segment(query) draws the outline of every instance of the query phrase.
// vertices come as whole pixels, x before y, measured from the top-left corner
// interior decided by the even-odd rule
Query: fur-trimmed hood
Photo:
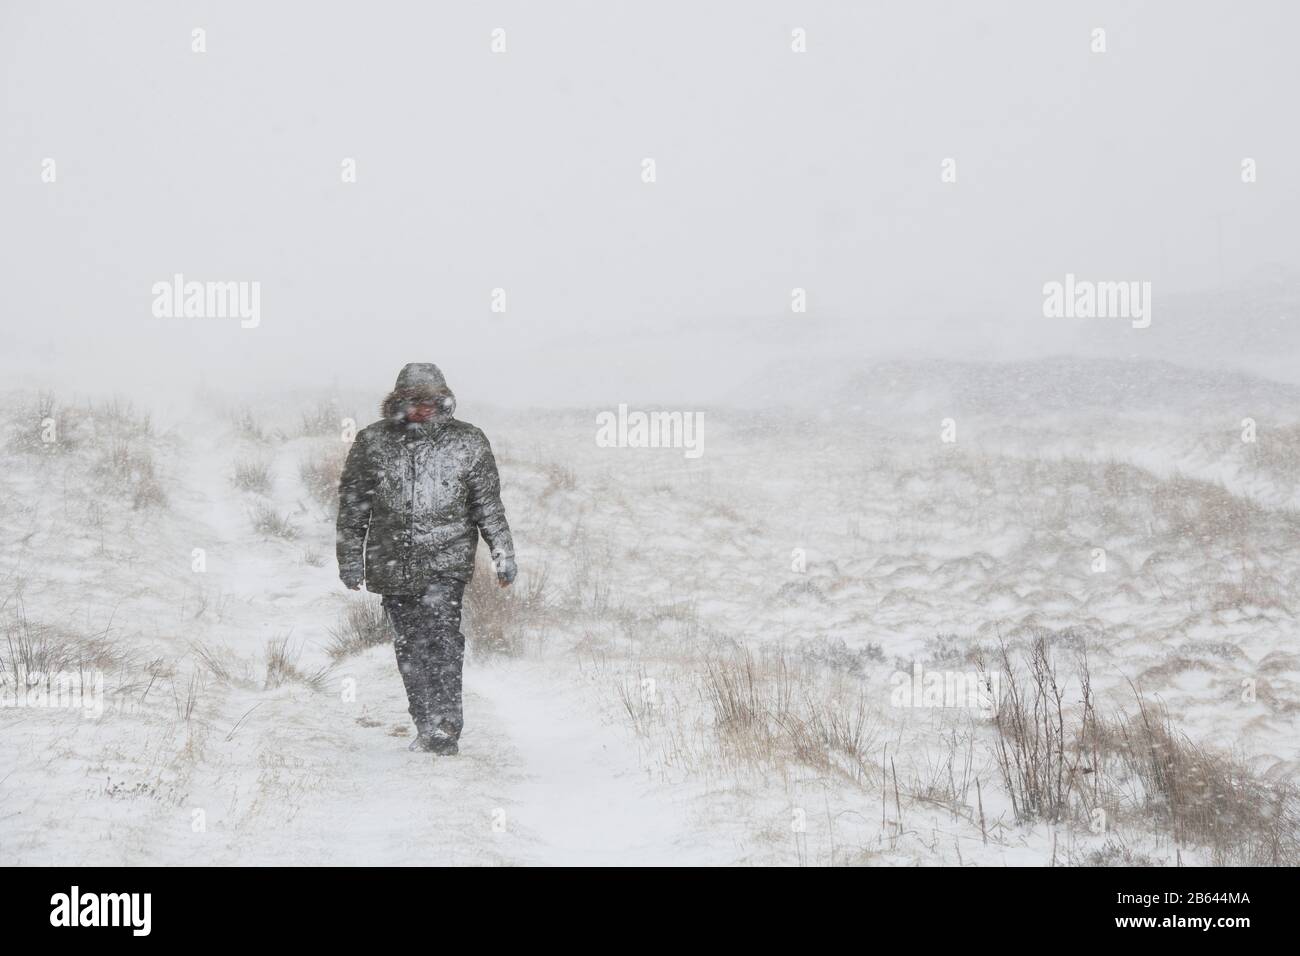
[[[394,388],[384,399],[381,405],[381,414],[385,419],[400,421],[410,406],[421,403],[436,403],[440,408],[437,420],[448,420],[454,415],[456,404],[454,393],[450,390],[440,369],[434,363],[410,363],[403,367],[398,377]]]
[[[350,587],[363,583],[371,593],[405,595],[424,594],[430,585],[449,576],[463,582],[471,579],[479,536],[487,543],[495,562],[514,555],[513,543],[500,496],[500,479],[492,449],[484,433],[471,424],[453,419],[454,399],[440,371],[430,363],[406,365],[382,407],[385,418],[358,431],[348,453],[340,479],[336,548],[341,578]],[[422,424],[408,421],[412,402],[431,399],[438,404],[438,414]]]

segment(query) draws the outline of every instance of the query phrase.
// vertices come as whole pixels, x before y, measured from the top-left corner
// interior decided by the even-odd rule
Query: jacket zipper
[[[406,550],[406,580],[410,580],[412,576],[411,558],[415,549],[415,523],[416,493],[416,444],[410,444],[409,451],[410,497],[408,511],[408,546]]]
[[[408,524],[409,546],[406,550],[407,559],[404,565],[406,578],[409,583],[413,575],[413,571],[410,561],[415,549],[416,474],[416,462],[419,444],[418,440],[408,444],[409,456],[410,491]],[[434,438],[441,432],[441,428],[435,428],[429,436],[428,441],[431,449],[434,443]],[[440,478],[440,470],[434,477],[436,483]]]

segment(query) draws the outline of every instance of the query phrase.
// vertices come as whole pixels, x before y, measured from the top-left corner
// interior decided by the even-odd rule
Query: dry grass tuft
[[[500,589],[491,560],[480,550],[473,576],[465,592],[463,607],[463,628],[469,649],[476,655],[518,657],[524,654],[528,635],[556,609],[549,603],[549,571],[544,565],[536,571],[521,570],[514,584],[508,589]]]
[[[282,515],[267,503],[259,503],[249,515],[256,531],[264,536],[287,540],[295,540],[298,535],[298,530],[288,515]]]
[[[301,479],[310,496],[332,515],[336,513],[339,484],[348,448],[340,443],[337,447],[319,451],[299,464],[299,472]]]
[[[1177,729],[1163,706],[1152,704],[1135,690],[1138,713],[1108,721],[1099,721],[1091,727],[1094,749],[1102,753],[1103,786],[1114,779],[1114,788],[1123,790],[1150,820],[1171,833],[1176,843],[1209,847],[1214,865],[1293,866],[1300,862],[1300,795],[1291,783],[1272,784],[1257,778],[1243,762],[1195,743]]]
[[[233,411],[230,415],[230,421],[237,435],[242,438],[257,444],[270,444],[276,436],[264,426],[253,413],[251,409],[243,408]]]
[[[243,491],[248,491],[263,494],[269,494],[272,487],[272,478],[269,462],[264,460],[242,459],[236,463],[232,481],[235,487]]]
[[[1059,676],[1045,638],[1038,637],[1027,647],[1023,668],[1017,665],[1004,642],[1000,650],[1001,701],[995,717],[994,757],[1018,821],[1085,822],[1100,808],[1109,827],[1119,823],[1167,831],[1178,844],[1207,847],[1216,865],[1294,865],[1300,861],[1300,795],[1291,784],[1271,784],[1254,775],[1242,761],[1197,744],[1178,731],[1164,707],[1150,702],[1135,685],[1132,689],[1137,713],[1106,717],[1099,714],[1093,697],[1086,653],[1079,653],[1076,671],[1077,690]]]
[[[20,687],[43,681],[51,675],[74,673],[84,676],[94,672],[121,671],[132,663],[132,655],[108,639],[107,631],[91,637],[68,634],[47,625],[31,621],[20,602],[3,626],[4,644],[0,651],[0,681]]]
[[[700,688],[712,717],[712,728],[726,759],[764,766],[797,763],[825,772],[841,774],[857,784],[864,781],[874,767],[869,757],[875,741],[865,695],[859,682],[836,675],[824,675],[802,658],[794,658],[782,649],[761,662],[746,648],[725,655],[706,658]]]
[[[1033,640],[1028,653],[1027,675],[1021,675],[1004,641],[1000,647],[1002,698],[993,718],[998,734],[994,746],[994,755],[1017,819],[1060,822],[1069,811],[1069,799],[1074,780],[1075,768],[1068,765],[1067,734],[1063,704],[1065,692],[1048,651],[1046,638],[1039,636]]]
[[[395,636],[391,623],[378,600],[362,597],[351,601],[341,616],[338,626],[331,630],[327,651],[335,661],[379,645],[393,643]]]
[[[96,467],[96,473],[113,487],[130,496],[133,506],[137,510],[148,507],[159,507],[166,504],[166,497],[159,480],[152,452],[149,447],[140,440],[114,436],[110,440]]]
[[[301,647],[295,648],[291,645],[289,635],[271,640],[267,643],[265,676],[262,685],[264,690],[273,690],[287,683],[297,683],[302,684],[314,690],[322,689],[331,669],[331,664],[314,671],[304,671],[298,664],[301,653]]]
[[[341,435],[344,417],[338,402],[332,399],[324,399],[316,402],[301,414],[301,435],[307,436]]]
[[[37,394],[17,412],[12,422],[14,430],[6,444],[8,450],[24,453],[63,454],[73,451],[81,444],[83,437],[80,419],[71,407],[59,404],[53,392],[44,391]]]

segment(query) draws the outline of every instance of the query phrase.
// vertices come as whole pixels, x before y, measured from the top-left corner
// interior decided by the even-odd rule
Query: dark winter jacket
[[[473,571],[478,536],[481,532],[494,560],[513,559],[513,543],[501,500],[497,467],[487,438],[476,426],[454,419],[455,399],[436,366],[428,363],[406,365],[382,407],[383,419],[359,431],[351,448],[341,477],[337,537],[337,554],[341,579],[349,586],[363,581],[369,591],[385,594],[421,594],[435,576],[448,575],[468,581]],[[436,403],[440,411],[431,421],[417,424],[406,421],[406,413],[416,403]]]

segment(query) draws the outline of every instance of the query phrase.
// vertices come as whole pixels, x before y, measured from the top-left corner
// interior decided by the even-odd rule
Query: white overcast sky
[[[0,8],[0,292],[3,303],[2,375],[21,384],[161,394],[196,380],[238,389],[274,382],[384,388],[405,360],[438,361],[458,392],[511,404],[709,399],[772,358],[792,355],[1004,357],[1058,352],[1078,328],[1041,317],[1041,284],[1064,275],[1152,281],[1157,296],[1250,279],[1264,268],[1296,268],[1300,3],[799,2],[507,3],[5,2]],[[154,319],[150,286],[179,271],[189,279],[261,281],[262,326],[246,331],[235,320]],[[807,288],[809,313],[790,314],[791,288]],[[508,313],[489,312],[491,288],[507,289]],[[358,183],[340,183],[342,158],[357,158]],[[1241,184],[1240,161],[1257,159],[1259,182]],[[790,52],[792,28],[807,30],[807,54]],[[1089,52],[1092,28],[1106,29],[1107,53]],[[939,181],[944,157],[957,160],[958,183]],[[192,28],[207,30],[207,53],[190,52]],[[657,161],[658,183],[641,183],[642,158]],[[490,32],[505,29],[508,53],[490,53]],[[56,159],[57,183],[39,181],[44,157]]]

